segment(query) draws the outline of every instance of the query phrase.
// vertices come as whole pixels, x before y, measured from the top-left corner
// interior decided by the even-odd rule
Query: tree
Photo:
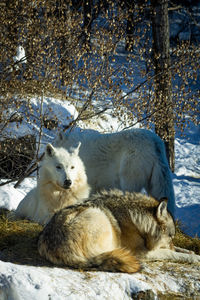
[[[168,8],[168,1],[164,0],[151,0],[152,10],[152,27],[153,49],[153,59],[155,71],[155,106],[156,112],[154,116],[155,120],[155,130],[158,135],[165,141],[166,151],[169,163],[173,172],[175,164],[174,147],[174,136],[175,138],[174,121],[172,94],[171,71],[170,52],[169,31]]]
[[[198,63],[200,59],[200,53],[197,45],[186,42],[173,45],[170,62],[167,1],[131,0],[116,1],[106,0],[89,1],[73,0],[47,0],[43,1],[10,0],[8,5],[6,0],[2,1],[0,14],[1,18],[0,85],[0,104],[2,108],[0,112],[0,120],[3,125],[0,129],[2,136],[10,121],[9,111],[18,111],[22,105],[27,105],[22,117],[32,122],[36,121],[38,117],[31,106],[29,100],[32,95],[36,96],[41,100],[40,129],[40,137],[47,118],[41,107],[45,96],[58,96],[71,101],[81,113],[76,122],[85,119],[100,113],[108,108],[112,108],[112,115],[117,116],[127,129],[138,123],[142,126],[156,131],[165,141],[167,152],[172,170],[174,169],[174,124],[183,130],[191,120],[197,123],[198,119],[197,109],[199,104],[198,71]],[[14,62],[13,58],[16,54],[16,48],[20,44],[25,50],[27,63],[21,68],[21,61]],[[170,12],[176,10],[187,13],[185,9],[175,5]],[[56,119],[52,121],[62,129],[63,124]]]

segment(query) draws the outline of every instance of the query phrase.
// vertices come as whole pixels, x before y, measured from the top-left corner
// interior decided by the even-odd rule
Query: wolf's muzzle
[[[65,189],[69,189],[72,183],[72,181],[67,179],[64,181],[63,188]]]

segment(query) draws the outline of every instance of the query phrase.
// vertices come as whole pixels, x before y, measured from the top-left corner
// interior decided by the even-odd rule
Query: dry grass
[[[37,242],[38,236],[42,229],[43,228],[39,224],[35,223],[25,220],[9,221],[7,214],[5,210],[1,210],[0,213],[0,260],[7,261],[15,263],[33,265],[48,265],[39,255],[37,249]]]
[[[36,223],[25,220],[10,221],[7,215],[7,211],[3,209],[0,209],[0,260],[7,261],[20,264],[24,264],[38,266],[50,266],[52,265],[40,257],[37,250],[37,241],[39,234],[42,230],[42,226]],[[185,248],[193,251],[198,254],[200,254],[200,238],[192,238],[182,233],[177,224],[177,232],[174,240],[174,244],[179,247]]]
[[[190,250],[195,252],[196,254],[200,255],[200,239],[197,237],[195,237],[193,238],[183,233],[180,229],[180,224],[177,223],[176,226],[176,233],[175,237],[173,241],[175,246],[176,246]]]

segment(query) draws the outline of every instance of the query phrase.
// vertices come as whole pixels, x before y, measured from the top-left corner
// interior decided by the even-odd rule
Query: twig
[[[128,129],[145,120],[148,119],[156,113],[163,109],[163,107],[164,105],[160,107],[161,108],[156,109],[151,113],[143,118],[138,120],[134,123],[129,126],[128,126],[122,129],[124,130]],[[165,109],[166,107],[170,107],[173,103],[170,102],[166,104],[165,105]]]
[[[97,116],[103,113],[110,108],[107,107],[105,108],[104,109],[93,114],[89,115],[85,117],[80,118],[81,121],[87,120]]]
[[[11,179],[5,182],[1,183],[0,182],[0,186],[3,186],[10,183],[15,181],[17,179]]]
[[[14,186],[14,188],[17,188],[23,180],[39,168],[38,167],[37,165],[39,161],[40,162],[44,156],[44,152],[36,161],[32,166],[28,167],[26,171],[24,172],[23,177],[22,175]]]
[[[123,100],[125,98],[129,95],[133,93],[139,89],[141,87],[147,82],[152,80],[164,74],[165,71],[160,71],[160,72],[151,76],[147,77],[147,79],[142,82],[143,83],[138,84],[135,88],[131,90],[121,97],[120,98],[119,100]],[[170,65],[168,68],[168,70],[170,70],[174,68],[177,68],[180,63],[181,65],[181,61],[180,59],[179,63],[175,63]],[[173,54],[172,52],[171,56]]]
[[[179,5],[180,6],[168,7],[168,11],[170,11],[179,10],[183,8],[183,6]]]
[[[40,128],[39,135],[38,146],[36,155],[36,159],[38,159],[40,149],[40,145],[42,136],[43,124],[43,108],[44,94],[44,90],[43,88],[42,93],[40,108]]]
[[[83,113],[87,108],[91,102],[93,94],[94,94],[94,90],[92,90],[90,94],[89,98],[84,104],[79,114],[76,119],[71,121],[68,125],[64,127],[63,131],[65,132],[66,130],[70,128],[70,132],[73,129],[78,121],[81,120],[81,117]]]
[[[5,124],[3,126],[0,130],[0,132],[4,132],[3,131],[8,124],[9,124],[12,119],[17,113],[18,112],[14,112],[9,118],[10,119],[6,120]]]

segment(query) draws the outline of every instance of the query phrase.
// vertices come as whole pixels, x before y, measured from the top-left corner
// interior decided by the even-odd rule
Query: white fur
[[[106,189],[117,188],[123,191],[139,192],[144,188],[148,194],[159,200],[163,197],[168,198],[168,209],[174,215],[175,204],[174,193],[170,170],[166,156],[164,144],[158,136],[150,131],[143,129],[136,129],[128,130],[116,133],[106,134],[102,134],[93,130],[79,130],[76,128],[64,134],[60,134],[55,141],[55,145],[63,146],[65,149],[75,145],[81,141],[81,145],[79,154],[85,165],[88,182],[92,189],[92,193],[101,190],[102,188]]]
[[[183,251],[176,251],[168,249],[157,249],[147,253],[145,259],[149,261],[169,260],[172,261],[178,262],[195,263],[200,263],[200,256],[193,253],[187,253],[184,248]]]
[[[49,144],[46,149],[45,156],[42,162],[40,170],[39,178],[37,183],[37,187],[30,191],[20,203],[14,213],[16,217],[24,217],[42,224],[46,224],[55,212],[65,207],[82,201],[89,196],[90,189],[88,184],[84,166],[78,154],[80,145],[70,153],[66,149],[60,148],[55,148]],[[66,180],[70,180],[71,184],[67,189],[66,187]]]

